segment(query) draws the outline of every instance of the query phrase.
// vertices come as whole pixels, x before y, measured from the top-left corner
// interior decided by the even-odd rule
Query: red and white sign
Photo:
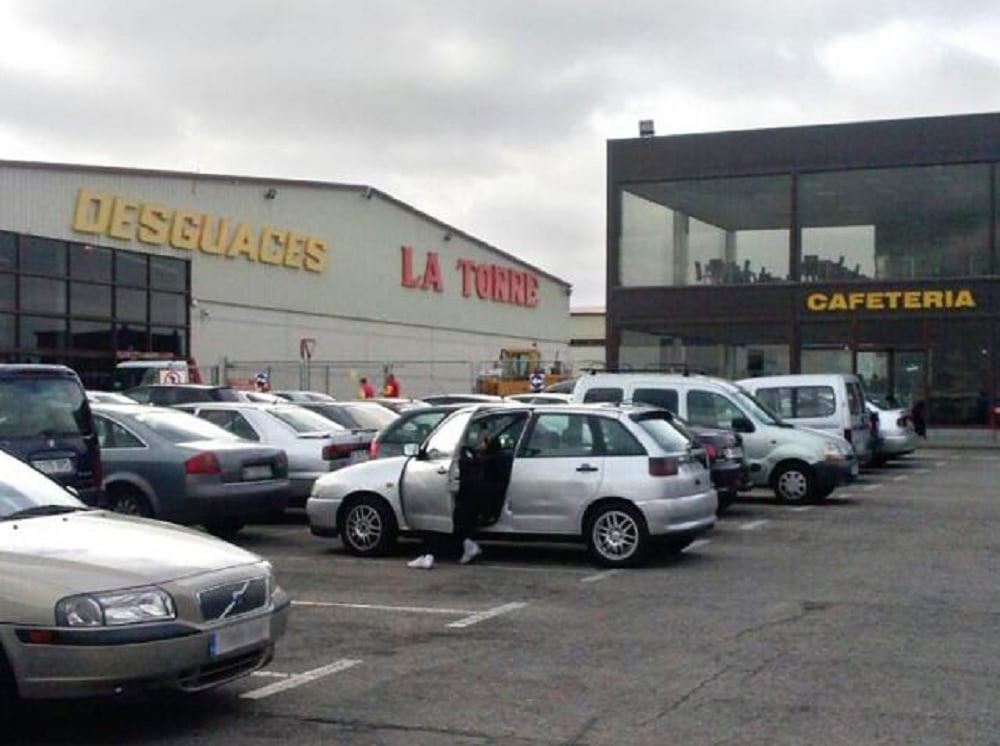
[[[315,350],[316,342],[316,338],[300,338],[300,357],[304,360],[311,360]]]
[[[158,376],[159,383],[164,384],[182,384],[188,382],[186,373],[187,372],[179,369],[168,369],[159,371]]]

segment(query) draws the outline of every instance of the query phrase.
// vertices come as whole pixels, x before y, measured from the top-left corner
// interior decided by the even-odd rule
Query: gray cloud
[[[613,4],[602,0],[452,0],[344,2],[224,0],[0,0],[0,23],[13,20],[20,38],[37,39],[38,56],[0,64],[0,97],[9,103],[0,119],[0,157],[94,162],[103,164],[368,183],[575,284],[574,305],[603,304],[604,279],[605,140],[632,136],[639,118],[655,117],[659,134],[1000,109],[1000,56],[965,39],[1000,26],[993,2],[929,0],[791,2],[644,0]]]

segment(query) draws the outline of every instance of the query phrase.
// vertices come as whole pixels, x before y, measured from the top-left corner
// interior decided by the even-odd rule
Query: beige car
[[[58,698],[127,693],[152,687],[196,691],[220,685],[253,672],[271,661],[276,640],[284,633],[291,601],[276,584],[270,564],[251,553],[195,530],[89,508],[57,484],[25,464],[0,451],[0,617],[0,711],[21,698]]]

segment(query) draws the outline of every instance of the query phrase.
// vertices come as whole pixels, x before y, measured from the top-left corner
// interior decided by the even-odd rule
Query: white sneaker
[[[482,553],[482,550],[478,544],[470,539],[465,539],[463,543],[463,554],[459,561],[463,565],[470,562],[476,557]]]
[[[434,564],[434,555],[429,553],[420,556],[407,563],[407,566],[411,568],[422,569],[431,569]]]

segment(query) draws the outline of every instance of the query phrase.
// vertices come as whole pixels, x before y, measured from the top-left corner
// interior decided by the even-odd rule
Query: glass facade
[[[609,152],[609,202],[608,363],[622,370],[690,369],[730,378],[787,373],[856,372],[864,378],[871,394],[907,405],[924,402],[930,426],[1000,426],[1000,266],[997,254],[1000,152],[999,116],[986,121],[972,116],[927,120],[668,137],[612,143]]]
[[[135,352],[169,353],[182,358],[188,355],[190,291],[189,261],[6,232],[0,232],[0,361],[62,363],[76,369],[88,387],[105,388],[116,361]]]

